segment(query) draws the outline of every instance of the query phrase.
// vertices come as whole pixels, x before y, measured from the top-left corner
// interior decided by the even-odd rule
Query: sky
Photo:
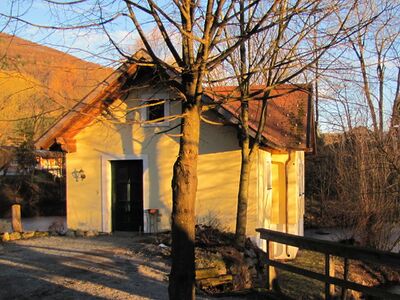
[[[123,58],[111,43],[104,29],[126,55],[132,54],[137,48],[139,38],[131,19],[121,12],[127,13],[124,1],[106,0],[0,0],[0,31],[10,34],[14,34],[22,38],[66,52],[82,59],[112,67],[119,65]],[[386,94],[385,109],[386,118],[390,118],[391,108],[391,102],[394,96],[398,59],[391,65],[387,65],[386,73],[388,79],[385,83]],[[353,103],[361,103],[359,98],[363,97],[360,87],[360,76],[351,74],[349,80],[354,80],[354,88],[348,95]],[[341,111],[329,105],[337,103],[327,101],[327,107],[321,107],[321,111],[326,110],[325,117],[327,124],[337,122],[337,118]],[[144,14],[137,13],[137,16],[145,31],[150,33],[154,25]],[[342,62],[348,66],[357,65],[357,60],[351,50],[347,59],[342,58]],[[368,117],[359,106],[354,106],[354,114],[359,113],[362,119],[368,121]],[[113,20],[103,26],[93,26],[99,22],[99,15],[103,15],[103,20]],[[369,70],[373,76],[376,72],[376,68],[373,64],[375,59],[372,55],[369,59],[371,63]],[[161,0],[156,3],[168,9],[171,1]],[[72,2],[80,2],[75,5],[64,5]],[[99,1],[102,3],[102,8],[95,4]],[[327,88],[323,93],[332,93]],[[324,90],[324,84],[319,87]],[[49,28],[50,25],[58,28]],[[366,52],[367,56],[372,54]],[[13,18],[9,18],[10,14]]]
[[[129,18],[117,13],[126,9],[122,1],[104,1],[105,5],[101,12],[94,2],[96,1],[86,1],[77,5],[58,5],[46,2],[46,0],[26,0],[22,1],[10,0],[0,0],[0,30],[5,33],[14,34],[19,37],[66,52],[80,58],[105,65],[111,64],[121,57],[116,49],[111,44],[104,30],[105,28],[113,40],[129,55],[138,37],[133,28],[133,23]],[[104,15],[104,20],[114,19],[103,26],[91,26],[98,23],[100,12]],[[141,22],[146,23],[145,15],[137,14]],[[83,24],[87,26],[83,28],[75,28]],[[49,28],[49,26],[59,27],[64,29]],[[7,17],[11,15],[16,18],[11,19]],[[72,2],[69,0],[57,2]],[[149,23],[145,27],[150,27]]]

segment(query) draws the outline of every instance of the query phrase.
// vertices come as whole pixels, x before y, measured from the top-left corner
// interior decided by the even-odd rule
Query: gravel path
[[[49,237],[25,240],[0,244],[0,299],[121,299],[168,299],[167,292],[167,276],[169,272],[168,260],[164,259],[156,245],[148,242],[148,238],[120,236],[103,236],[94,238]],[[204,296],[197,299],[209,299]]]

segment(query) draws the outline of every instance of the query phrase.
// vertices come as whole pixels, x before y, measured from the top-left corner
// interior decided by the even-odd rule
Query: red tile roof
[[[274,148],[312,151],[314,147],[314,124],[312,102],[311,96],[312,92],[310,85],[292,85],[286,84],[275,87],[270,93],[266,112],[267,118],[262,134],[265,139],[266,144]],[[230,113],[234,119],[239,120],[240,112],[239,89],[234,86],[223,86],[206,90],[206,95],[216,102],[220,103],[222,108]],[[265,86],[252,86],[250,90],[249,105],[249,125],[253,132],[257,132],[262,106],[262,101],[265,89]]]
[[[267,120],[263,131],[263,135],[268,146],[279,149],[295,149],[308,151],[313,149],[314,139],[313,117],[310,86],[280,85],[272,91],[268,101]],[[48,149],[57,142],[65,152],[76,152],[75,138],[76,134],[96,118],[101,112],[103,108],[126,91],[123,87],[140,69],[137,64],[126,62],[114,73],[95,91],[76,105],[73,109],[63,116],[46,132],[36,141],[36,147],[40,149]],[[236,87],[223,86],[207,90],[206,94],[211,100],[221,104],[220,108],[229,113],[231,117],[238,119],[240,109],[239,94]],[[250,127],[256,132],[261,106],[262,93],[251,98],[249,111]],[[255,86],[251,88],[251,93],[255,94],[263,90],[263,86]]]

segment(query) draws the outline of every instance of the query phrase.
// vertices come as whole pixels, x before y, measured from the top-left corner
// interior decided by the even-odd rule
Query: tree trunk
[[[187,105],[184,105],[184,115],[182,127],[182,135],[180,141],[180,146],[179,155],[174,165],[172,182],[173,196],[172,221],[172,265],[169,280],[169,299],[173,299],[186,300],[195,299],[195,257],[194,252],[195,230],[195,205],[197,186],[197,164],[200,126],[200,111],[199,104]]]
[[[400,129],[397,127],[400,126],[400,66],[398,69],[397,82],[397,84],[395,96],[392,108],[392,112],[391,119],[390,128],[391,130],[396,129],[398,133],[399,131],[400,133]]]
[[[239,188],[238,197],[237,213],[236,228],[235,236],[236,242],[239,246],[244,246],[246,237],[247,213],[247,209],[249,193],[249,187],[251,171],[251,162],[248,150],[248,146],[244,148],[242,145],[242,156],[241,167]]]
[[[239,84],[241,96],[241,165],[241,169],[239,183],[238,199],[237,206],[236,223],[235,240],[237,245],[244,246],[246,237],[247,217],[247,210],[249,189],[250,173],[251,166],[250,161],[250,154],[249,150],[250,146],[249,125],[248,124],[249,115],[248,108],[249,104],[246,98],[249,94],[249,79],[247,76],[248,71],[246,51],[246,44],[242,43],[240,46],[240,73]],[[240,27],[241,35],[245,35],[245,17],[244,12],[245,0],[240,0]]]
[[[363,44],[361,38],[359,34],[357,41],[359,49],[358,52],[355,50],[357,56],[359,60],[363,81],[363,90],[364,92],[371,117],[372,124],[375,134],[379,132],[377,117],[375,111],[375,109],[371,95],[371,91],[367,72],[367,67],[365,63],[364,50]]]

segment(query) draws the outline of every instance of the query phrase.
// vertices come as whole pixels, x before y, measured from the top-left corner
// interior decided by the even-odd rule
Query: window
[[[143,125],[141,126],[169,126],[169,122],[165,120],[165,117],[168,117],[169,113],[169,101],[167,100],[149,100],[143,103],[144,108],[142,110],[142,117]]]
[[[148,101],[147,114],[147,120],[150,121],[156,120],[160,119],[160,122],[162,122],[164,117],[165,117],[165,104],[159,100]]]

